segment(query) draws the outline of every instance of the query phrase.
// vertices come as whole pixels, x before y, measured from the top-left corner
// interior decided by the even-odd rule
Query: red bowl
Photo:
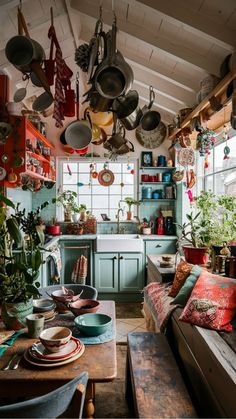
[[[100,302],[96,300],[86,299],[80,299],[76,301],[68,304],[68,307],[71,312],[76,316],[87,313],[96,313],[100,305]]]

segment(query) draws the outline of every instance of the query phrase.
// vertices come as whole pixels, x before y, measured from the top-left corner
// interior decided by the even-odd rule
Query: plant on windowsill
[[[7,328],[16,330],[25,327],[25,317],[33,312],[33,298],[39,295],[37,288],[41,285],[37,280],[39,276],[39,270],[42,263],[41,251],[44,239],[43,225],[40,218],[40,211],[48,205],[48,202],[44,203],[35,212],[31,211],[26,215],[25,210],[19,211],[18,205],[16,206],[8,199],[0,194],[0,201],[2,206],[0,208],[0,258],[1,262],[0,273],[0,301],[2,305],[2,318]],[[14,213],[9,215],[9,209],[6,207],[10,207]]]
[[[71,222],[72,220],[72,210],[73,206],[77,205],[77,193],[73,191],[69,190],[64,190],[66,191],[60,192],[57,196],[57,197],[52,199],[52,203],[59,205],[62,205],[64,210],[64,222]]]
[[[132,212],[131,210],[132,206],[138,206],[140,205],[140,201],[133,199],[135,198],[129,197],[125,197],[124,199],[119,202],[125,202],[128,206],[127,216],[127,220],[132,220]]]
[[[79,205],[75,203],[72,208],[72,217],[74,222],[78,222],[79,221],[83,222],[86,221],[86,217],[88,212],[87,210],[86,212],[87,208],[85,204],[81,204]]]
[[[192,260],[192,253],[199,253],[203,255],[205,261],[207,251],[213,254],[213,251],[219,254],[225,243],[230,245],[236,238],[236,198],[231,196],[214,194],[211,191],[207,192],[202,191],[199,196],[194,199],[193,207],[194,211],[186,215],[188,222],[181,225],[177,225],[181,231],[179,242],[183,249],[185,254],[185,258],[191,263],[197,263],[199,264],[207,262],[196,262],[195,256]],[[235,252],[235,249],[232,245],[230,250]]]

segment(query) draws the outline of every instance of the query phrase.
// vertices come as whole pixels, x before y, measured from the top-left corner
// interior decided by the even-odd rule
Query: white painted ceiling
[[[89,42],[94,32],[96,21],[99,16],[99,6],[102,6],[105,32],[111,28],[114,9],[117,19],[118,32],[117,39],[117,46],[128,62],[132,67],[134,74],[133,88],[139,92],[141,107],[149,102],[149,86],[153,85],[155,92],[155,107],[160,113],[164,123],[171,123],[175,114],[182,108],[195,106],[197,94],[200,88],[200,81],[209,74],[220,75],[220,66],[226,56],[234,51],[236,44],[236,0],[103,0],[22,0],[22,9],[31,37],[39,42],[43,47],[48,58],[50,43],[47,35],[50,24],[50,7],[53,6],[55,30],[63,53],[63,58],[74,73],[73,78],[73,83],[78,70],[80,74],[80,96],[89,89],[86,78],[86,74],[81,71],[74,61],[75,48],[85,42]],[[5,54],[5,46],[8,40],[17,34],[17,8],[20,1],[12,0],[0,0],[0,71],[9,75],[11,82],[11,98],[16,89],[26,84],[22,80],[22,74],[7,61]],[[39,94],[43,91],[29,83],[27,90],[28,97]]]

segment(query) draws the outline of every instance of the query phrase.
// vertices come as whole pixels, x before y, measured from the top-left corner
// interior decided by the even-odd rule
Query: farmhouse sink
[[[143,240],[139,235],[135,234],[102,234],[97,236],[96,242],[96,246],[97,252],[143,252]]]

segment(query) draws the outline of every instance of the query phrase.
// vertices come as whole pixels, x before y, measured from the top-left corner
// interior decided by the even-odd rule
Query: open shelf
[[[31,170],[27,170],[23,173],[25,174],[30,176],[30,177],[46,181],[52,182],[56,182],[57,181],[47,177],[45,177],[35,172],[29,171]]]
[[[163,201],[161,202],[166,201],[174,201],[177,199],[173,198],[163,198],[155,199],[149,198],[151,199],[141,199],[141,202],[156,202]]]
[[[147,170],[151,169],[151,170],[153,169],[158,170],[162,169],[160,170],[174,170],[177,168],[175,167],[171,167],[155,166],[142,166],[141,165],[140,170]]]
[[[161,181],[159,182],[140,182],[140,185],[173,185],[176,183],[172,182],[165,182]]]

